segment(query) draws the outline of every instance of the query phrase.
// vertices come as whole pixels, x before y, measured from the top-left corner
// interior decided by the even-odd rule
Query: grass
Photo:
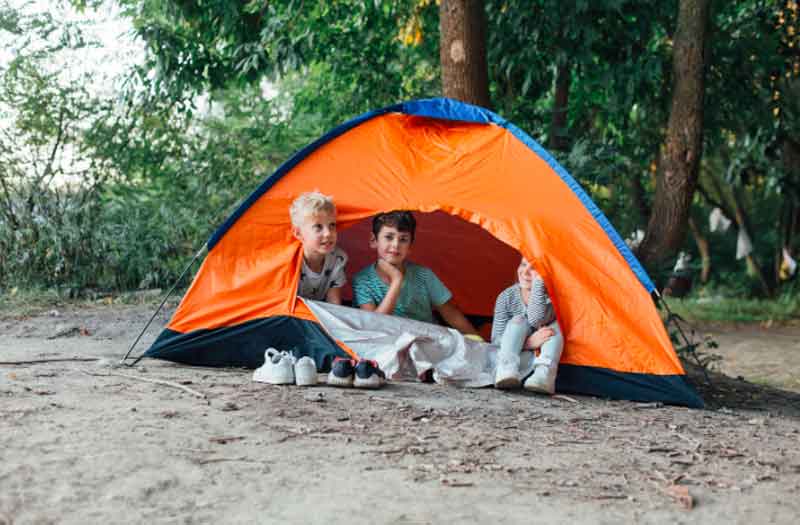
[[[670,298],[665,299],[671,311],[689,321],[720,322],[786,322],[794,320],[800,320],[800,297],[784,297],[772,300],[727,298],[723,297],[704,297],[700,298],[686,298],[682,299]]]

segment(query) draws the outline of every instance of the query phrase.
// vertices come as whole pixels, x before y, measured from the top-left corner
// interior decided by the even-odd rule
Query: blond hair
[[[301,194],[293,201],[289,209],[292,225],[296,227],[301,227],[305,218],[323,212],[327,212],[332,214],[336,214],[336,207],[331,196],[325,195],[318,191],[313,191]]]

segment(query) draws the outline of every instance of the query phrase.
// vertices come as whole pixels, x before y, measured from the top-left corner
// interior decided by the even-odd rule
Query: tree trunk
[[[568,105],[571,75],[571,71],[568,63],[562,63],[557,66],[555,89],[550,135],[548,145],[550,149],[564,151],[569,148],[569,139],[567,131],[568,115]]]
[[[629,192],[633,207],[636,211],[638,220],[636,222],[637,228],[644,227],[650,215],[650,210],[647,202],[645,189],[644,189],[640,175],[637,173],[631,173],[629,178],[627,180]]]
[[[439,7],[440,21],[440,57],[442,73],[442,83],[444,96],[484,107],[490,109],[488,73],[486,50],[486,17],[483,0],[442,0]]]
[[[652,210],[645,237],[637,252],[645,265],[657,263],[671,256],[679,247],[685,237],[689,209],[697,181],[699,165],[702,152],[703,110],[705,72],[705,47],[711,0],[680,0],[677,27],[674,39],[673,64],[673,93],[665,144],[660,156],[659,172]]]

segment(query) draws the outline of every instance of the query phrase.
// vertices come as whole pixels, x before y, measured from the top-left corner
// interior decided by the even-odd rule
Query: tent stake
[[[185,268],[181,274],[168,291],[161,303],[153,314],[131,346],[125,356],[120,360],[120,364],[131,367],[134,366],[142,359],[143,355],[138,356],[133,363],[129,364],[125,363],[132,351],[154,319],[158,314],[172,293],[195,262],[206,250],[207,244],[203,244],[193,258]]]

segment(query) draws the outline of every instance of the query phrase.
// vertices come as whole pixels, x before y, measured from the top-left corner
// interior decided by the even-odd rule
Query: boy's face
[[[333,251],[336,246],[337,239],[336,220],[336,214],[325,211],[320,212],[307,215],[300,227],[293,227],[293,235],[302,242],[305,256],[323,256]]]
[[[534,280],[538,275],[538,274],[528,262],[526,259],[522,259],[517,269],[518,279],[521,288],[526,289],[530,289],[532,285]]]
[[[398,231],[396,227],[384,225],[379,231],[377,238],[373,234],[371,239],[370,246],[376,250],[378,258],[382,259],[395,266],[401,266],[404,261],[409,254],[412,242],[412,237],[410,232],[404,232]]]

